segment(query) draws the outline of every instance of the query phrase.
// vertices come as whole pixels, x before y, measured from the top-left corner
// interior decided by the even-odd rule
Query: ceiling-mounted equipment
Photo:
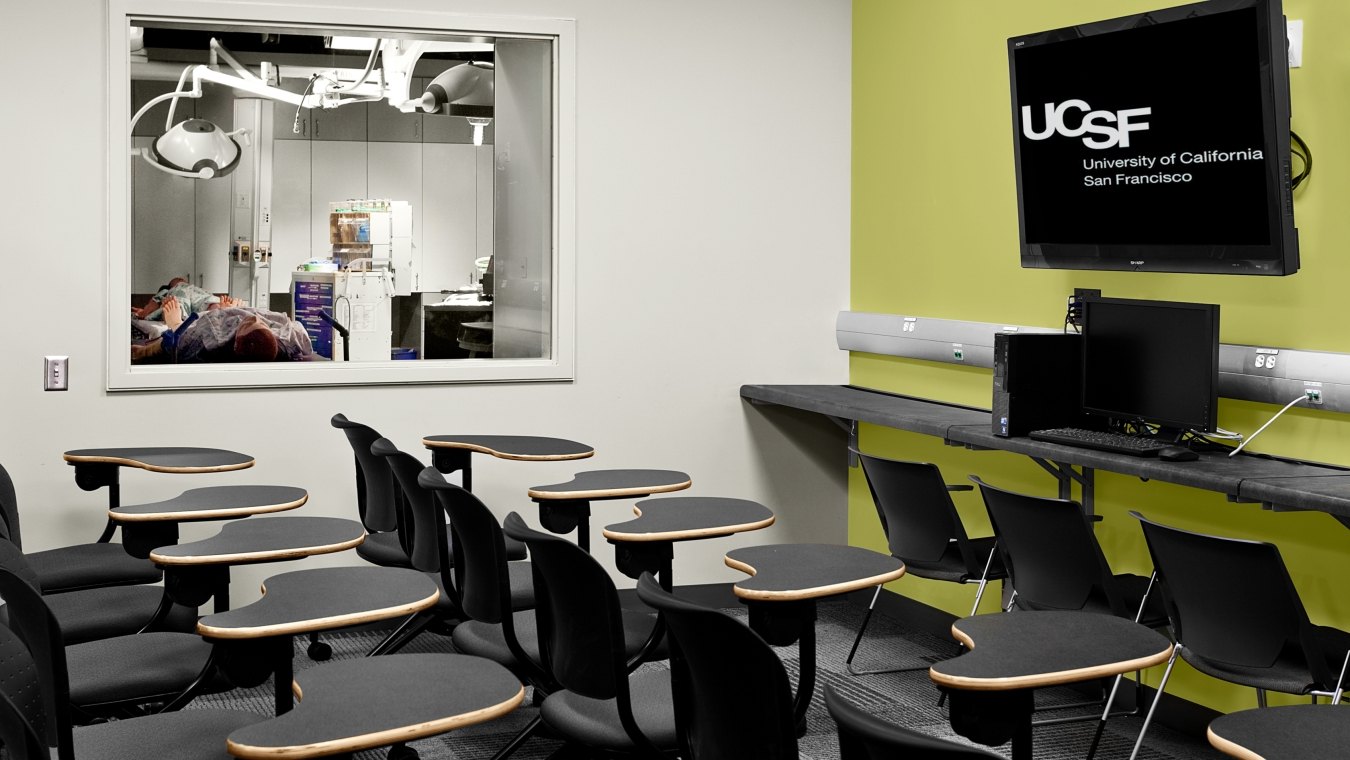
[[[421,99],[421,108],[427,113],[465,117],[474,128],[474,145],[481,147],[484,129],[494,116],[495,90],[495,71],[493,63],[479,62],[469,62],[452,67],[444,71],[429,83]]]
[[[146,159],[158,168],[180,176],[206,179],[225,176],[232,172],[238,164],[242,151],[238,143],[218,126],[211,122],[196,118],[185,120],[172,127],[153,142]]]
[[[202,98],[204,81],[224,85],[253,96],[283,102],[299,108],[337,108],[350,103],[385,100],[403,112],[447,113],[466,118],[474,127],[474,145],[482,145],[483,129],[492,119],[494,95],[493,64],[463,63],[446,70],[416,99],[409,96],[414,67],[424,52],[455,49],[464,43],[374,38],[365,69],[320,69],[289,66],[279,68],[264,61],[257,75],[244,66],[215,38],[210,39],[211,64],[190,66],[183,70],[174,91],[149,100],[131,119],[128,133],[155,104],[171,101],[164,132],[150,148],[132,148],[131,152],[159,170],[178,176],[203,179],[226,176],[238,162],[239,145],[233,138],[241,136],[247,144],[247,133],[241,129],[228,132],[205,120],[190,119],[175,125],[173,120],[178,98]],[[300,95],[276,86],[288,68],[292,75],[310,79],[310,86]],[[132,45],[140,37],[137,26],[132,28]],[[221,71],[219,61],[234,71]]]

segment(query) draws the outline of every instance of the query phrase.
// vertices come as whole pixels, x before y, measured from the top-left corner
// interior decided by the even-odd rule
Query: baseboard
[[[903,623],[908,628],[944,638],[950,638],[952,624],[958,617],[884,588],[877,600],[876,612]],[[1204,736],[1209,723],[1221,715],[1221,713],[1171,694],[1164,694],[1153,719],[1174,730],[1193,736]],[[864,608],[870,602],[873,591],[868,589],[848,595],[849,602]],[[1154,698],[1157,690],[1146,685],[1141,689],[1145,706]],[[1134,688],[1123,685],[1120,694],[1125,699],[1133,700]],[[1095,692],[1095,687],[1085,684],[1083,691],[1089,694]],[[1123,708],[1130,709],[1126,703]]]

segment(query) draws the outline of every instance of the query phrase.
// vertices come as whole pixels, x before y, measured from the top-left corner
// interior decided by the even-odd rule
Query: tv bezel
[[[1295,274],[1300,267],[1298,238],[1293,216],[1290,141],[1290,101],[1285,18],[1280,0],[1209,0],[1196,3],[1008,38],[1008,51],[1021,266],[1027,268],[1227,274],[1281,276]],[[1017,95],[1016,52],[1029,47],[1110,33],[1126,32],[1141,25],[1164,24],[1194,17],[1234,11],[1256,7],[1263,65],[1261,87],[1264,149],[1273,157],[1276,174],[1273,183],[1267,171],[1266,186],[1271,205],[1269,217],[1270,244],[1250,246],[1224,244],[1202,245],[1061,243],[1028,243],[1022,184],[1020,105]]]
[[[1080,405],[1084,412],[1099,416],[1121,419],[1141,420],[1175,430],[1195,430],[1204,433],[1217,431],[1219,358],[1220,350],[1220,308],[1218,304],[1137,299],[1111,298],[1097,296],[1085,299],[1081,369],[1080,374]],[[1207,380],[1209,388],[1207,418],[1199,427],[1194,420],[1179,420],[1154,417],[1136,411],[1108,409],[1088,404],[1088,365],[1091,348],[1091,315],[1093,304],[1100,303],[1116,306],[1126,306],[1201,311],[1207,314],[1212,340],[1207,342],[1209,373]],[[1187,382],[1193,382],[1195,378],[1182,378]]]

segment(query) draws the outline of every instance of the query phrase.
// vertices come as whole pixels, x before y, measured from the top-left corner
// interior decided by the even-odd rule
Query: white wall
[[[309,514],[354,516],[354,477],[346,439],[327,424],[335,411],[370,424],[410,451],[424,434],[464,432],[555,435],[590,442],[599,454],[583,463],[528,463],[478,459],[475,488],[499,513],[518,510],[537,521],[526,487],[565,480],[577,469],[655,466],[685,470],[696,484],[687,494],[757,498],[779,513],[777,526],[745,537],[681,545],[675,555],[679,583],[721,582],[741,577],[720,563],[725,550],[748,542],[845,541],[843,464],[823,470],[806,450],[824,428],[793,416],[750,409],[737,395],[745,382],[839,383],[846,379],[846,355],[834,348],[833,316],[848,303],[850,51],[850,4],[831,0],[665,0],[637,3],[602,0],[395,0],[418,10],[575,17],[578,21],[577,325],[577,379],[573,383],[107,394],[104,389],[106,170],[103,124],[108,90],[103,80],[105,5],[98,0],[8,6],[5,25],[19,31],[0,50],[5,69],[21,70],[41,60],[43,80],[61,84],[61,103],[10,100],[0,126],[5,152],[8,268],[0,282],[0,300],[10,318],[0,368],[0,460],[15,479],[30,550],[93,539],[102,523],[105,492],[81,493],[60,454],[69,448],[122,445],[211,445],[253,453],[259,461],[253,470],[219,475],[171,476],[132,471],[122,475],[124,503],[157,500],[200,485],[256,482],[300,485],[310,490]],[[42,393],[38,373],[45,353],[71,356],[71,391]],[[265,575],[301,566],[236,571],[235,600],[246,601]],[[597,504],[594,529],[630,515],[626,502]],[[609,547],[596,535],[596,555],[612,563]],[[189,536],[214,529],[192,525]]]

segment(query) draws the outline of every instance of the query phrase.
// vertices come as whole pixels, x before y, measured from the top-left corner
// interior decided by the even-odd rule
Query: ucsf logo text
[[[1079,99],[1073,99],[1057,104],[1048,103],[1044,105],[1045,125],[1040,132],[1033,127],[1032,106],[1022,106],[1021,111],[1022,130],[1025,137],[1032,140],[1043,140],[1057,133],[1066,137],[1083,137],[1084,145],[1095,150],[1116,147],[1128,148],[1130,144],[1130,132],[1148,130],[1149,123],[1133,119],[1151,114],[1150,107],[1127,109],[1114,112],[1103,110],[1092,110],[1088,103]],[[1077,121],[1074,127],[1067,122]]]

